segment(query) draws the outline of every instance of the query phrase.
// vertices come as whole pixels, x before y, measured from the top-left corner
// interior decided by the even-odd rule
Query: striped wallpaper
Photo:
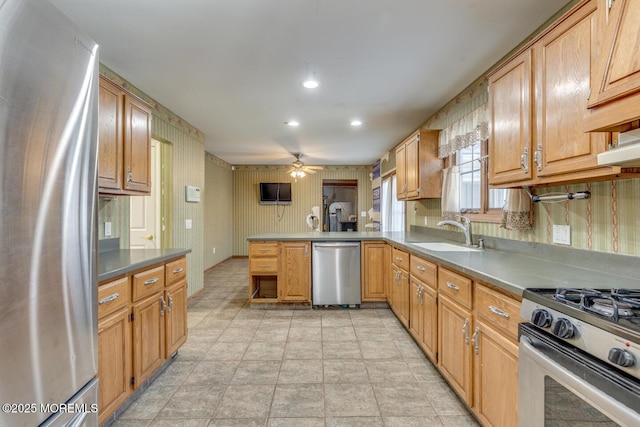
[[[372,202],[370,173],[372,172],[372,166],[327,166],[322,170],[294,181],[292,177],[286,173],[288,166],[235,166],[233,177],[233,205],[234,218],[233,253],[237,256],[248,255],[247,237],[260,233],[299,232],[311,231],[306,224],[306,216],[311,213],[312,206],[318,206],[322,209],[322,184],[324,179],[341,180],[358,180],[358,212],[367,211],[371,208]],[[292,204],[288,206],[259,205],[259,186],[260,182],[292,182]],[[358,215],[358,230],[363,230],[368,218],[363,218]]]
[[[204,221],[204,243],[203,262],[205,270],[214,266],[234,255],[233,254],[233,173],[231,165],[206,152],[205,157],[205,186],[203,198],[205,216]],[[215,247],[215,253],[212,252]]]
[[[626,179],[628,180],[608,181],[537,189],[537,195],[549,192],[577,192],[586,190],[591,192],[591,198],[586,200],[576,200],[557,203],[534,204],[534,225],[532,230],[526,232],[501,229],[500,224],[473,222],[473,234],[518,240],[552,244],[552,225],[569,225],[571,229],[571,247],[575,248],[640,256],[640,246],[638,242],[640,235],[640,179]],[[407,225],[424,226],[426,217],[427,227],[434,227],[441,218],[440,199],[408,202],[407,209]]]

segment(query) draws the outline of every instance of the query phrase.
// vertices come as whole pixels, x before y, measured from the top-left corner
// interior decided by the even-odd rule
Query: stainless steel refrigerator
[[[97,45],[46,0],[0,0],[0,391],[0,426],[70,425],[97,425],[97,361],[96,190],[98,55]]]

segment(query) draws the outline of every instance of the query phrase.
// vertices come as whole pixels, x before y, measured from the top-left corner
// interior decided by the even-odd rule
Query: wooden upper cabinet
[[[98,174],[99,178],[99,192],[105,194],[120,195],[142,195],[150,193],[151,108],[146,103],[100,75],[99,106],[98,120],[99,124]]]
[[[111,82],[100,76],[99,95],[99,129],[98,133],[99,145],[98,153],[99,165],[98,169],[99,187],[102,189],[106,188],[118,190],[122,189],[123,173],[123,134],[120,130],[122,129],[123,111],[124,102],[123,99],[124,95],[121,89]]]
[[[402,142],[396,149],[397,200],[412,200],[441,197],[442,175],[441,177],[442,160],[438,158],[438,139],[439,131],[427,130],[418,130]]]
[[[599,59],[595,65],[592,76],[593,80],[592,91],[588,106],[591,110],[586,117],[586,131],[608,129],[615,130],[616,127],[640,118],[640,33],[638,24],[640,20],[640,2],[628,0],[599,0],[600,22],[605,29],[599,44],[600,52]]]
[[[491,185],[510,183],[517,183],[532,179],[531,156],[531,57],[531,50],[527,49],[510,61],[489,77],[489,105],[491,128],[489,144],[490,161],[489,181]]]
[[[591,0],[547,34],[534,45],[535,107],[535,136],[532,159],[537,177],[550,177],[554,175],[573,173],[585,170],[597,168],[597,154],[606,150],[611,136],[607,133],[584,133],[583,128],[583,121],[589,95],[591,67],[595,59],[595,36],[594,32],[597,27],[597,0]],[[611,168],[603,168],[601,173],[607,173]]]

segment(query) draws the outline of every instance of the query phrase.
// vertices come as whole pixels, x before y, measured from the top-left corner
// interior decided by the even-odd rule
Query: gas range
[[[625,289],[594,290],[588,289],[557,288],[559,289],[526,289],[523,294],[521,316],[536,327],[604,362],[619,369],[636,378],[640,378],[640,291]]]

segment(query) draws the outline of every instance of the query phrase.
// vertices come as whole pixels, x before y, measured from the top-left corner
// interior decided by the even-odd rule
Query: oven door
[[[519,368],[519,423],[520,427],[594,425],[603,426],[640,426],[640,386],[639,381],[609,366],[545,332],[538,330],[532,324],[524,323],[520,325]]]

